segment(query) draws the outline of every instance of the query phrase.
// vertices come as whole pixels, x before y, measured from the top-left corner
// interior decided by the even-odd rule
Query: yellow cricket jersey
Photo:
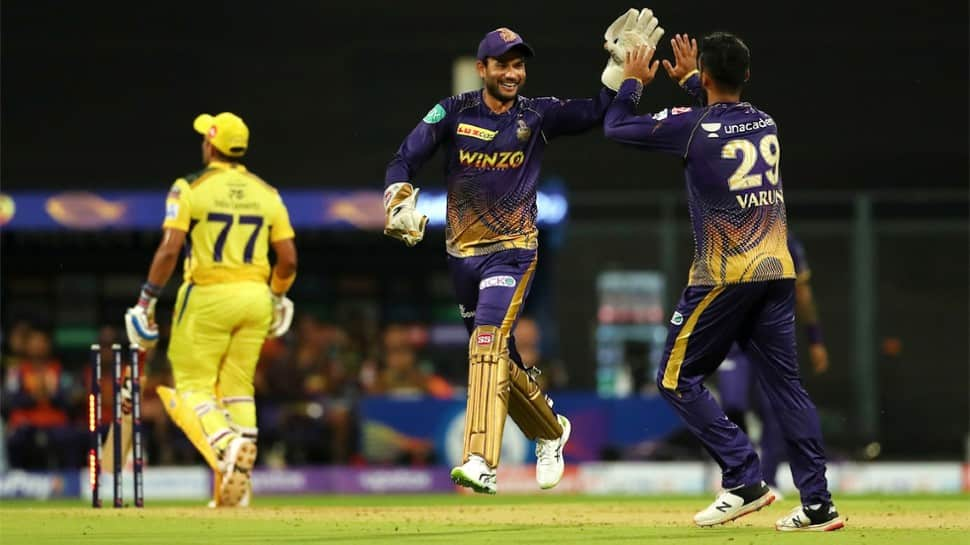
[[[175,181],[167,197],[164,227],[188,232],[184,252],[184,281],[199,285],[251,281],[267,282],[270,274],[270,265],[268,255],[270,242],[293,238],[295,234],[289,220],[288,212],[277,190],[239,164],[213,161],[203,170]]]

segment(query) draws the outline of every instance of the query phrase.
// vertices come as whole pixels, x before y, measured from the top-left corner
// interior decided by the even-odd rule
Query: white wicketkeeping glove
[[[139,304],[128,309],[125,315],[125,324],[129,342],[134,343],[145,349],[151,348],[157,343],[158,337],[158,328],[153,319],[156,299],[152,298],[147,306]]]
[[[639,11],[632,8],[617,19],[609,26],[604,35],[606,42],[604,47],[611,55],[601,76],[602,84],[616,92],[622,83],[626,53],[639,45],[646,44],[655,49],[665,30],[659,26],[659,21],[650,9],[645,8]]]
[[[273,304],[273,317],[270,325],[268,337],[274,338],[283,336],[289,329],[294,316],[294,305],[292,301],[284,295],[280,295],[272,294]]]
[[[412,247],[422,240],[428,218],[416,210],[418,194],[420,190],[405,181],[390,185],[384,192],[384,205],[386,213],[384,234],[403,241],[407,246]]]

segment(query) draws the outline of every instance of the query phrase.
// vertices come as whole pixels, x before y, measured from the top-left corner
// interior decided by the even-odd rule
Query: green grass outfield
[[[144,509],[92,509],[77,501],[44,502],[9,500],[0,502],[0,544],[9,545],[25,543],[31,545],[88,543],[149,545],[269,543],[454,543],[462,545],[485,543],[548,543],[554,545],[577,543],[642,543],[760,545],[780,543],[965,545],[970,543],[970,495],[921,496],[847,496],[836,499],[841,513],[848,518],[846,529],[825,535],[810,533],[781,534],[773,529],[773,522],[797,504],[790,498],[725,526],[703,529],[693,526],[691,516],[714,497],[649,497],[554,495],[542,496],[471,496],[458,494],[410,496],[305,496],[259,498],[252,508],[215,510],[183,502],[152,502]]]

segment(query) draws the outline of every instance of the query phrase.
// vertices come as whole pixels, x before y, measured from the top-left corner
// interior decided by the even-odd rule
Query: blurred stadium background
[[[447,280],[440,220],[419,247],[409,249],[380,234],[382,177],[389,156],[431,105],[453,92],[453,70],[489,29],[510,25],[537,49],[524,94],[580,97],[595,94],[604,58],[600,43],[604,25],[630,5],[623,2],[558,2],[554,8],[522,3],[509,11],[453,2],[347,3],[305,2],[162,3],[121,10],[105,4],[5,0],[2,5],[2,185],[0,197],[3,369],[0,497],[69,497],[83,495],[87,346],[121,340],[123,310],[134,301],[159,237],[165,191],[175,178],[199,167],[198,143],[189,123],[198,112],[234,111],[247,120],[253,135],[246,165],[280,188],[294,216],[301,269],[292,295],[299,316],[289,336],[265,345],[257,376],[261,466],[255,477],[256,493],[450,491],[446,470],[460,448],[466,339]],[[816,3],[797,9],[778,2],[652,4],[668,33],[735,30],[753,51],[752,79],[746,97],[777,119],[785,148],[784,178],[791,227],[805,243],[831,363],[828,373],[803,377],[821,412],[835,492],[951,492],[970,489],[968,383],[968,277],[967,4],[929,10],[913,3],[890,11],[861,4]],[[667,318],[683,284],[692,253],[679,162],[615,146],[595,133],[554,143],[543,167],[541,261],[518,342],[521,351],[542,366],[548,389],[575,426],[567,452],[571,470],[558,490],[600,493],[700,493],[713,488],[717,471],[656,394],[652,381]],[[209,477],[189,443],[165,417],[152,386],[172,383],[163,343],[148,358],[145,409],[148,451],[147,498],[205,499]],[[532,491],[532,454],[524,439],[512,434],[504,460],[501,491]],[[423,170],[423,211],[441,214],[440,160]],[[649,110],[688,102],[662,75],[642,100]],[[22,409],[47,397],[51,408],[28,426]],[[172,282],[160,303],[159,322],[167,326],[176,289]],[[18,381],[24,369],[46,387]]]

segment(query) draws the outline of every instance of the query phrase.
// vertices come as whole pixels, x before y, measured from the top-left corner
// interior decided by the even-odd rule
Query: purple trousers
[[[448,255],[448,264],[460,312],[469,334],[479,325],[498,326],[509,338],[510,358],[521,366],[522,362],[516,349],[512,332],[530,290],[537,259],[537,250],[511,249],[486,255],[460,258]]]
[[[704,384],[704,379],[721,364],[733,343],[737,342],[755,368],[758,382],[778,418],[795,482],[804,505],[831,503],[825,474],[826,464],[818,414],[799,378],[795,340],[794,313],[794,280],[777,280],[720,286],[692,286],[685,290],[672,318],[657,381],[661,393],[679,414],[688,428],[701,442],[722,469],[722,486],[727,489],[759,483],[763,478],[759,459],[747,435],[727,417]]]
[[[786,447],[779,421],[760,385],[757,381],[754,367],[744,352],[735,342],[717,372],[717,381],[722,407],[726,413],[743,415],[749,410],[754,410],[761,422],[762,428],[760,445],[761,451],[760,458],[764,481],[770,486],[776,487],[778,467],[785,456]]]

